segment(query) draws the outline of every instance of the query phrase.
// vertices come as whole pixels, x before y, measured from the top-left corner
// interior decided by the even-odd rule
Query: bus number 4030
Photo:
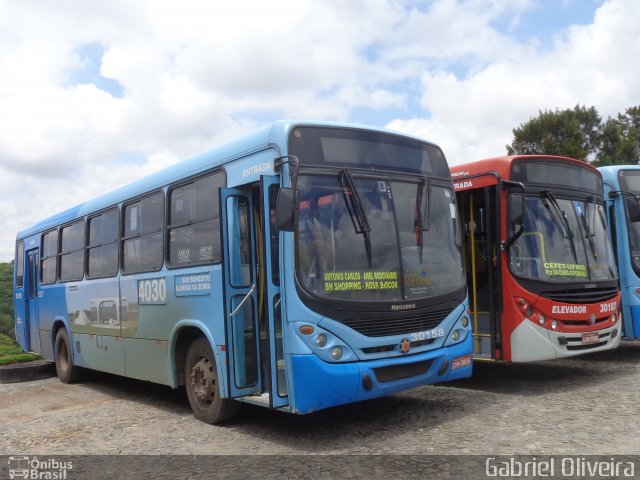
[[[153,279],[138,280],[138,304],[165,304],[167,295],[166,283],[165,278],[157,278]]]

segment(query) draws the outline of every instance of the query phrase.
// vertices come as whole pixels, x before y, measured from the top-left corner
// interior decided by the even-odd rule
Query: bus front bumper
[[[529,320],[525,320],[514,330],[511,337],[512,362],[528,362],[570,357],[592,352],[614,349],[620,345],[621,337],[621,323],[619,319],[613,326],[586,333],[598,334],[600,340],[590,343],[584,343],[582,334],[561,332],[550,330],[535,324]]]
[[[303,414],[335,406],[374,398],[425,385],[457,379],[470,377],[472,372],[472,335],[468,335],[463,342],[447,347],[408,356],[350,363],[328,363],[311,354],[291,356],[291,376],[293,391],[291,408],[293,412]]]
[[[640,306],[630,306],[631,314],[631,329],[625,328],[625,337],[631,340],[636,339],[640,339]]]

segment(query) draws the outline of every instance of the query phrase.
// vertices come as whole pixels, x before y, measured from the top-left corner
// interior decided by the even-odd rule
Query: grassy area
[[[21,353],[13,355],[5,356],[0,356],[0,366],[9,364],[27,362],[41,359],[42,358],[38,355],[27,353]]]
[[[37,360],[41,358],[40,356],[28,353],[24,353],[21,347],[16,344],[10,337],[0,334],[0,365]]]

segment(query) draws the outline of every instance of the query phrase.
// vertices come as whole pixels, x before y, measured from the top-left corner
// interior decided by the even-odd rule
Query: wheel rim
[[[208,358],[203,357],[192,367],[190,379],[191,386],[197,400],[203,403],[208,404],[212,403],[215,396],[215,392],[216,378],[213,364]]]

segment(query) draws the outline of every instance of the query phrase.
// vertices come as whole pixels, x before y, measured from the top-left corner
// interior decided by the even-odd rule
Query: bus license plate
[[[471,364],[471,359],[472,357],[470,353],[466,355],[454,358],[452,364],[452,370],[456,370],[460,368],[462,368]]]
[[[588,344],[598,343],[600,339],[599,337],[599,333],[597,332],[591,332],[589,333],[583,333],[582,336],[582,343],[583,345]]]

